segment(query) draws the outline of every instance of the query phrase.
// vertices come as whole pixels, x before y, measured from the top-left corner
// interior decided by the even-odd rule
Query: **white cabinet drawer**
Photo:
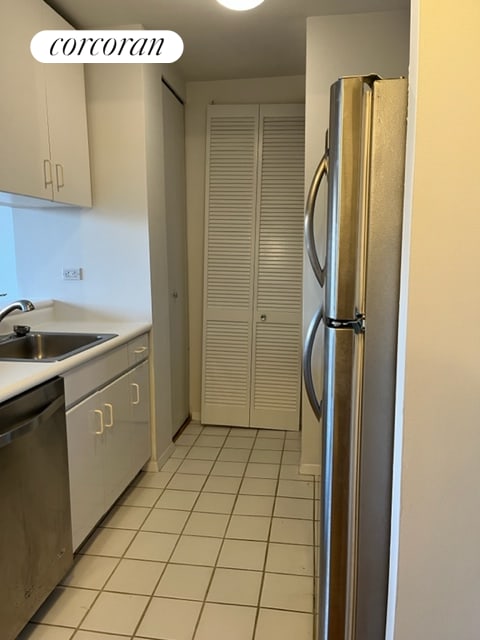
[[[104,355],[100,356],[89,362],[68,372],[64,375],[65,389],[65,397],[66,407],[68,408],[97,389],[123,373],[129,366],[129,355],[128,351],[129,345],[123,345]]]
[[[132,340],[128,344],[128,358],[129,366],[132,366],[148,358],[149,354],[149,337],[148,332]]]

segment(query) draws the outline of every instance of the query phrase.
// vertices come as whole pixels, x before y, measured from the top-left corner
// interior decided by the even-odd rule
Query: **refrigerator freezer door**
[[[363,334],[357,334],[350,329],[335,329],[325,328],[325,368],[323,410],[321,509],[320,522],[320,607],[318,640],[341,640],[353,638],[352,633],[354,624],[355,604],[357,532],[358,511],[359,415],[362,390]]]
[[[368,172],[366,168],[369,149],[369,112],[371,101],[370,78],[357,77],[341,79],[331,87],[329,143],[329,183],[328,196],[325,316],[332,319],[345,320],[354,319],[358,313],[364,314],[363,284],[365,275],[364,243],[366,199],[368,192]]]

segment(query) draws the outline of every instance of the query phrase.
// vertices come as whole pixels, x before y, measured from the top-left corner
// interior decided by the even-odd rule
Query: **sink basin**
[[[12,335],[0,342],[0,361],[10,360],[17,361],[37,361],[41,362],[58,361],[86,350],[116,336],[118,334],[105,334],[54,332],[33,332],[21,337]]]

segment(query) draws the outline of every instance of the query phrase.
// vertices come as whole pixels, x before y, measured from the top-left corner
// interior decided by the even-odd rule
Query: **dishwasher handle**
[[[7,431],[0,434],[0,448],[7,446],[14,440],[30,433],[47,421],[57,410],[64,406],[64,396],[62,395],[54,400],[40,411],[40,412],[17,424]]]

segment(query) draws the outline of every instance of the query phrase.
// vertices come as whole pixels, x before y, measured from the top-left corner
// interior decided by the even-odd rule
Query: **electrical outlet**
[[[81,280],[82,278],[82,269],[78,267],[79,268],[63,268],[63,280],[71,281],[76,280]]]

